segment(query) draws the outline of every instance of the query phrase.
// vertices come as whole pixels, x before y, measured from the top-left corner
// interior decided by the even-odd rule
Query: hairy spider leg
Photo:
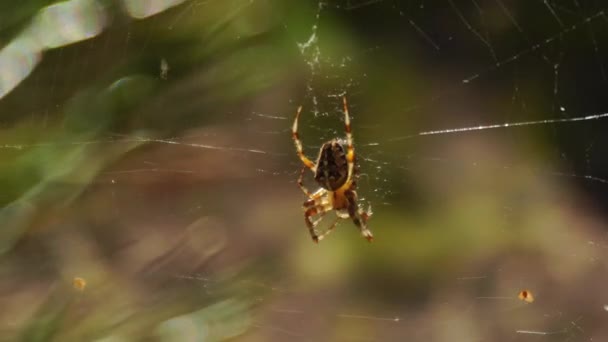
[[[365,227],[367,225],[367,221],[373,214],[371,204],[369,204],[367,210],[365,210],[359,207],[358,212]],[[358,204],[358,200],[356,194],[357,183],[356,183],[359,177],[359,169],[355,167],[354,171],[354,175],[352,177],[352,183],[349,189],[354,193],[355,193],[355,200]]]
[[[323,199],[327,194],[327,190],[323,189],[319,189],[316,193],[310,194],[309,199],[304,202],[303,206],[305,210],[304,215],[306,224],[309,230],[310,235],[315,243],[318,243],[319,239],[314,229],[322,219],[325,214],[332,209],[328,203],[323,203]],[[314,221],[311,218],[316,215],[320,215],[318,219]]]
[[[297,183],[300,189],[303,191],[306,196],[312,199],[314,195],[304,186],[303,181],[304,173],[307,169],[307,166],[303,166],[300,172],[300,175],[297,181]]]
[[[323,216],[326,211],[322,205],[317,205],[310,207],[306,210],[304,214],[306,223],[310,234],[312,239],[315,243],[319,243],[319,238],[316,234],[315,229],[316,225],[321,221],[319,219],[313,222],[311,218],[315,215]]]
[[[345,128],[347,143],[347,155],[346,155],[348,166],[348,173],[350,181],[345,184],[348,190],[345,191],[348,201],[348,212],[354,223],[360,230],[362,235],[370,242],[373,240],[373,235],[367,228],[367,220],[371,215],[359,208],[357,204],[357,196],[353,186],[356,181],[355,168],[355,152],[352,135],[352,131],[350,123],[350,118],[348,110],[347,98],[344,95],[343,99]]]
[[[344,95],[343,100],[344,112],[345,118],[344,118],[347,143],[347,152],[346,157],[348,165],[348,176],[352,178],[355,164],[355,152],[353,142],[349,115],[347,101],[346,97]],[[349,183],[351,182],[346,182]]]
[[[304,154],[302,144],[299,138],[298,131],[297,133],[298,127],[298,121],[303,107],[299,106],[297,110],[296,115],[292,129],[292,136],[296,147],[297,153],[304,165],[314,172],[316,171],[316,167],[314,163]]]
[[[309,229],[309,232],[314,242],[317,243],[334,230],[338,223],[340,217],[337,217],[330,227],[323,233],[319,235],[316,234],[315,228],[322,220],[325,214],[333,209],[330,203],[322,203],[316,202],[323,197],[322,196],[317,199],[317,201],[311,200],[305,202],[305,207],[308,207],[305,213],[305,220],[307,225]],[[313,221],[311,218],[316,215],[320,216],[317,220]]]
[[[366,224],[368,219],[373,215],[371,204],[368,207],[367,211],[366,211],[361,208],[359,208],[359,213],[363,222]]]
[[[305,209],[312,206],[323,206],[326,204],[322,201],[324,197],[327,197],[327,190],[322,188],[311,194],[310,193],[309,199],[304,202],[303,204],[303,208]]]
[[[367,227],[367,220],[371,215],[359,208],[357,202],[357,193],[353,190],[348,190],[344,193],[348,200],[348,205],[347,209],[350,216],[354,223],[359,229],[363,237],[367,239],[371,243],[373,239],[373,235]]]
[[[339,222],[340,218],[338,215],[330,227],[323,233],[318,236],[318,240],[320,241],[323,239],[333,231],[337,226]]]

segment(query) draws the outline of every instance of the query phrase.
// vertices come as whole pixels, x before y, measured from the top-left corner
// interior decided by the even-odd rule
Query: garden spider
[[[321,146],[316,164],[304,155],[302,144],[297,133],[298,125],[298,120],[302,110],[302,105],[298,108],[293,126],[292,133],[297,153],[303,164],[297,184],[308,198],[303,204],[305,220],[312,238],[316,244],[335,228],[340,219],[346,219],[351,218],[360,231],[363,237],[370,242],[374,239],[371,231],[367,229],[367,220],[372,215],[370,206],[367,212],[360,208],[357,201],[356,186],[356,179],[358,175],[358,170],[352,136],[346,97],[343,98],[345,120],[346,141],[338,138],[330,140]],[[337,217],[325,233],[317,235],[315,228],[325,214],[332,210],[336,210]],[[313,172],[315,181],[322,187],[312,194],[303,186],[303,179],[304,173],[307,168]],[[316,221],[311,220],[316,215],[320,216]]]

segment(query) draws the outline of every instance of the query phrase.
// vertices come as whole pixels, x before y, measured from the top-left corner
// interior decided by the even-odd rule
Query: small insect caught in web
[[[298,180],[298,185],[308,198],[303,204],[305,221],[313,241],[317,243],[331,233],[341,219],[352,219],[364,238],[370,242],[374,239],[371,232],[367,227],[367,222],[372,214],[371,207],[366,211],[359,206],[356,190],[358,174],[358,168],[352,136],[347,101],[345,96],[343,98],[345,129],[346,135],[345,139],[335,138],[326,142],[321,147],[316,162],[312,162],[304,153],[302,143],[298,134],[298,120],[302,110],[302,106],[298,107],[292,130],[292,134],[297,154],[304,165],[301,170]],[[326,213],[335,210],[337,217],[325,232],[318,234],[315,228]],[[313,194],[302,184],[305,170],[310,169],[314,175],[315,181],[321,186]],[[313,221],[313,216],[319,216],[319,218]]]

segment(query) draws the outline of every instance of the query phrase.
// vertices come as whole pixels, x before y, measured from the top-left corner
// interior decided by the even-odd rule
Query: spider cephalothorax
[[[333,139],[323,144],[320,149],[316,164],[304,155],[301,142],[297,133],[299,116],[302,110],[301,105],[297,111],[292,132],[298,156],[304,164],[298,180],[298,185],[307,196],[308,200],[304,202],[305,220],[314,243],[320,241],[335,228],[340,218],[346,219],[351,218],[356,226],[360,229],[362,235],[369,241],[373,241],[373,235],[367,228],[367,221],[371,214],[371,210],[365,211],[359,207],[357,199],[356,188],[357,168],[346,98],[343,98],[345,121],[346,140],[338,139]],[[327,231],[319,235],[314,229],[326,213],[335,209],[337,217]],[[303,185],[304,172],[308,167],[314,174],[314,178],[321,188],[311,194]],[[311,220],[316,215],[320,216],[316,221]]]

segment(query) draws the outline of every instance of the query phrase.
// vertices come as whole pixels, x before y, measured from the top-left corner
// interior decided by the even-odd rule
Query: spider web
[[[606,16],[600,4],[538,1],[533,20],[555,22],[533,27],[515,5],[500,1],[459,3],[453,2],[435,7],[424,2],[348,1],[343,2],[319,2],[309,38],[300,40],[299,48],[307,62],[311,76],[306,85],[306,101],[313,116],[310,130],[323,141],[340,133],[340,129],[327,129],[326,117],[337,118],[340,96],[380,98],[391,105],[376,102],[363,107],[370,112],[394,111],[385,122],[361,122],[368,118],[355,118],[357,146],[365,171],[367,191],[372,203],[389,207],[377,212],[401,211],[415,216],[429,209],[428,217],[392,229],[453,229],[461,224],[476,225],[472,230],[461,227],[458,233],[479,241],[477,256],[459,256],[466,248],[455,252],[456,264],[476,264],[454,272],[446,271],[447,264],[432,257],[418,259],[423,265],[411,265],[421,252],[402,253],[389,249],[395,259],[389,262],[373,254],[375,266],[363,256],[355,258],[362,268],[389,267],[392,271],[368,272],[380,279],[359,279],[360,274],[341,282],[349,294],[330,292],[339,299],[303,310],[291,290],[281,297],[287,304],[271,308],[258,334],[264,338],[333,336],[336,340],[434,340],[459,341],[548,339],[558,341],[601,338],[607,334],[597,323],[606,307],[601,298],[580,293],[595,290],[598,262],[603,265],[605,236],[598,209],[605,206],[606,172],[601,155],[606,148],[601,132],[605,130],[606,104],[600,92],[607,85],[603,53],[606,35]],[[430,62],[415,64],[416,72],[401,69],[393,71],[414,78],[410,97],[403,88],[392,90],[390,84],[378,84],[371,66],[378,59],[388,64],[384,51],[395,53],[394,41],[382,43],[389,31],[399,35],[406,51],[397,55],[407,61],[408,54],[424,55]],[[472,206],[468,209],[483,218],[465,223],[432,218],[437,215],[449,215],[450,205],[478,190],[480,180],[494,197],[503,191],[484,181],[484,173],[506,187],[518,185],[496,204],[503,207],[494,219]],[[331,54],[335,38],[322,33],[324,18],[340,13],[348,16],[357,34],[370,39],[354,52]],[[551,208],[531,204],[528,190],[556,186],[562,189],[574,185],[579,188],[565,198],[563,194],[548,195]],[[436,233],[416,233],[399,235],[402,239],[419,238],[419,242],[398,241],[396,250],[436,244]],[[521,156],[531,146],[520,141],[536,140],[541,135],[550,143],[544,156]],[[533,287],[543,298],[528,304],[518,299],[517,292]],[[579,214],[557,214],[573,206],[594,218],[582,224]],[[587,271],[571,272],[549,266],[563,262]],[[382,28],[375,29],[364,24],[375,16],[383,17]],[[582,192],[597,204],[574,204]],[[435,63],[446,63],[444,74],[436,81]],[[374,304],[352,305],[358,293]],[[470,174],[475,180],[454,187],[451,182],[463,182],[463,175]],[[482,229],[498,230],[497,243]],[[304,298],[316,298],[314,291],[301,290]],[[311,323],[320,315],[332,324]],[[438,276],[427,268],[444,267]],[[553,215],[569,221],[560,225]],[[317,329],[326,328],[322,334],[310,334]],[[399,285],[376,284],[392,280]],[[358,287],[353,281],[372,285]],[[382,120],[380,112],[371,119]],[[576,306],[569,301],[588,303]],[[583,279],[594,279],[585,286]]]
[[[41,18],[14,28],[0,55],[1,74],[0,103],[5,130],[0,147],[5,165],[2,246],[7,294],[0,329],[9,340],[25,331],[55,331],[57,339],[109,339],[150,336],[163,340],[197,339],[383,341],[557,341],[604,340],[608,333],[602,325],[608,303],[601,286],[605,282],[606,238],[604,211],[608,186],[607,144],[608,104],[605,98],[608,21],[602,1],[423,1],[355,0],[307,2],[292,6],[276,1],[125,1],[118,7],[89,6],[98,2],[72,0],[79,15],[99,18],[71,31],[53,44],[37,45],[24,38],[42,35]],[[299,210],[304,197],[294,184],[301,166],[289,136],[296,107],[305,106],[299,126],[306,153],[313,159],[323,142],[343,134],[341,97],[348,97],[360,173],[361,205],[375,208],[369,225],[377,240],[369,246],[347,221],[318,246],[311,243]],[[76,275],[86,278],[89,287],[74,300],[62,284]],[[36,57],[25,63],[15,63],[15,45]],[[47,317],[69,317],[80,327],[62,328]],[[43,18],[56,9],[44,6],[30,16]],[[535,295],[531,303],[517,298],[523,289]],[[201,38],[190,33],[199,31],[201,21],[208,29]]]

